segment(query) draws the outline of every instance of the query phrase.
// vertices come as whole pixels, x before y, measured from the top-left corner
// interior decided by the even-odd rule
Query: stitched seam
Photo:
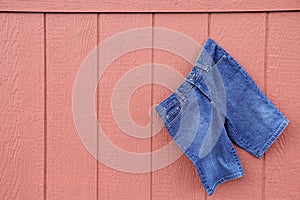
[[[240,177],[244,175],[244,171],[242,170],[239,171],[235,173],[224,176],[216,181],[213,185],[209,190],[211,192],[215,191],[216,187],[217,186],[226,181],[227,181]]]
[[[261,157],[261,156],[273,143],[279,136],[283,131],[286,126],[287,126],[289,121],[285,118],[283,121],[272,135],[268,140],[262,147],[262,148],[259,149],[256,154],[256,157]]]
[[[172,94],[163,101],[167,100],[166,101],[169,99],[169,100],[168,104],[166,104],[163,106],[162,106],[164,109],[166,111],[170,109],[170,107],[178,103],[180,101],[178,99],[174,98],[170,100],[169,98],[173,95],[174,95],[174,93]]]
[[[167,127],[171,127],[174,122],[179,118],[179,115],[180,117],[182,112],[182,108],[180,108],[180,106],[176,107],[175,107],[173,112],[175,112],[175,109],[178,108],[180,109],[178,112],[178,113],[173,119],[169,121],[169,119],[168,119],[166,114],[166,125]]]
[[[213,67],[214,68],[215,67],[222,61],[226,58],[227,58],[227,57],[224,53],[221,57],[216,63]]]
[[[174,91],[174,93],[180,102],[180,103],[184,103],[187,99],[186,95],[185,95],[177,89],[177,90]]]

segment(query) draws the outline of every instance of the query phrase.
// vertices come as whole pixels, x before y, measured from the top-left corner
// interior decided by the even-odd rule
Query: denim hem
[[[227,175],[221,178],[217,181],[215,182],[211,188],[207,190],[207,194],[210,196],[214,193],[217,187],[221,184],[233,179],[236,179],[241,177],[244,176],[244,171],[243,169],[239,171],[238,172],[233,174]]]
[[[185,153],[191,160],[196,168],[198,172],[198,177],[202,183],[208,195],[211,196],[215,191],[218,185],[219,185],[230,180],[239,178],[243,176],[244,176],[244,170],[240,165],[238,160],[239,170],[238,171],[231,174],[226,175],[220,178],[215,182],[213,184],[211,188],[207,182],[206,177],[204,174],[204,173],[199,164],[200,160],[195,158],[192,153],[188,152],[190,151],[188,149]],[[236,158],[238,159],[238,157]]]
[[[283,121],[278,128],[269,139],[262,147],[262,148],[259,149],[255,155],[257,158],[261,158],[262,156],[267,150],[275,141],[281,134],[288,124],[289,122],[290,121],[286,118],[285,117]]]

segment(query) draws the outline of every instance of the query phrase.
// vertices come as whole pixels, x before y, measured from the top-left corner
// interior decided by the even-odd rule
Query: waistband
[[[166,107],[174,102],[177,97],[179,101],[185,101],[189,92],[193,86],[197,86],[209,99],[210,97],[210,92],[206,83],[203,77],[204,73],[208,73],[213,66],[224,56],[236,63],[238,62],[234,58],[219,45],[215,41],[210,38],[208,38],[204,44],[196,61],[193,67],[189,73],[185,78],[185,79],[170,96],[161,102],[159,107]]]
[[[175,91],[175,93],[184,98],[190,90],[192,86],[193,85],[197,86],[209,99],[210,97],[210,93],[207,85],[203,77],[204,74],[209,72],[214,65],[224,56],[230,57],[233,59],[224,49],[213,40],[209,37],[204,44],[196,61],[192,69],[189,73],[185,79],[185,80]],[[190,84],[186,83],[189,82]]]

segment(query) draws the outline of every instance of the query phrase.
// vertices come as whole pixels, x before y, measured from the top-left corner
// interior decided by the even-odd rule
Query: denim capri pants
[[[163,121],[169,133],[179,147],[192,162],[196,168],[200,179],[208,195],[212,195],[215,191],[217,186],[229,180],[238,178],[244,175],[244,171],[239,158],[233,144],[234,143],[257,158],[260,158],[279,136],[288,124],[288,120],[263,93],[245,70],[234,58],[212,39],[208,38],[205,43],[192,69],[185,79],[173,93],[156,106],[156,110]]]

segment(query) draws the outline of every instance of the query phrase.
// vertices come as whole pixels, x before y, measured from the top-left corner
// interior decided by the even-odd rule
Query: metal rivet
[[[194,80],[193,79],[195,75],[196,74],[191,74],[190,76],[190,80]]]

